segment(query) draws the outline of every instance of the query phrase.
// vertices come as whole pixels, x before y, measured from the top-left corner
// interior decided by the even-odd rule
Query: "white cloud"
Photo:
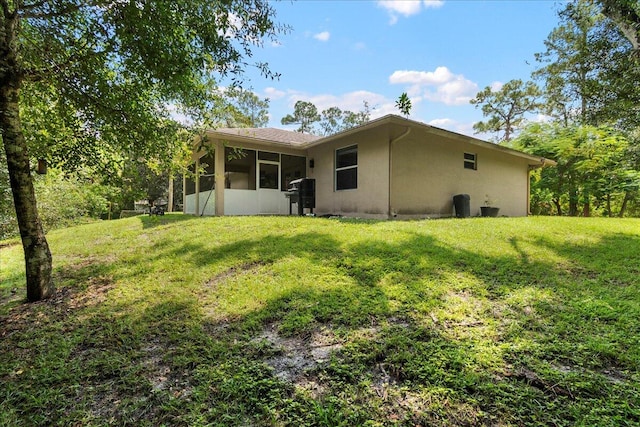
[[[444,4],[444,0],[423,0],[423,4],[425,8],[439,8],[443,6]]]
[[[328,31],[325,31],[318,33],[313,36],[316,40],[322,41],[324,42],[328,41],[330,37],[330,33]]]
[[[389,12],[403,15],[406,17],[419,13],[421,9],[421,1],[409,0],[380,0],[376,3],[381,7],[388,10]]]
[[[530,119],[531,122],[540,123],[548,123],[553,121],[553,117],[548,115],[539,113],[534,117]]]
[[[272,100],[276,99],[280,99],[286,96],[286,92],[277,89],[272,87],[266,87],[264,91],[265,95],[268,97]]]
[[[420,85],[433,85],[442,84],[453,79],[455,76],[449,71],[447,67],[441,66],[436,68],[436,70],[432,72],[403,70],[395,71],[389,78],[390,83],[395,84],[402,84],[404,83]]]
[[[477,84],[463,78],[445,83],[440,86],[434,91],[427,90],[425,93],[425,98],[431,101],[444,103],[446,105],[461,105],[466,104],[477,94],[478,90]]]
[[[468,103],[478,92],[478,85],[467,79],[461,74],[453,74],[447,67],[441,66],[432,71],[417,71],[403,70],[395,71],[389,78],[390,84],[402,84],[407,85],[407,93],[411,96],[423,95],[425,99],[435,102],[439,102],[449,105],[460,105]]]
[[[439,119],[434,119],[428,122],[428,124],[435,127],[444,128],[448,129],[448,128],[456,123],[453,119],[447,118],[441,118]]]
[[[429,125],[461,134],[474,137],[478,137],[479,136],[474,134],[473,123],[462,123],[452,119],[448,118],[441,118],[439,119],[434,119],[428,122]]]
[[[398,20],[398,14],[407,17],[420,13],[422,9],[437,8],[441,7],[445,2],[441,0],[378,0],[377,5],[387,10],[390,15],[390,25],[394,25]]]
[[[505,85],[501,82],[499,81],[495,81],[491,83],[490,87],[492,92],[496,92],[502,89],[503,85]]]

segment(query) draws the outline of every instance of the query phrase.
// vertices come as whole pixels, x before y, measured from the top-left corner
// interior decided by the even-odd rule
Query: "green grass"
[[[511,426],[534,425],[581,426],[631,426],[640,424],[640,219],[517,218],[386,222],[289,217],[208,218],[168,215],[162,218],[140,217],[92,224],[51,232],[48,237],[54,256],[54,277],[58,291],[51,301],[24,304],[22,248],[14,244],[0,248],[0,426],[48,425],[321,426]]]

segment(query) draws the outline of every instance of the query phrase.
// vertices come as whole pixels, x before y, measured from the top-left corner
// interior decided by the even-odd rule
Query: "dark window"
[[[477,170],[477,159],[476,154],[470,153],[464,153],[464,168],[467,169]]]
[[[276,162],[279,162],[279,154],[277,153],[259,151],[258,154],[258,159],[260,160],[264,160]]]
[[[357,189],[357,168],[350,168],[336,171],[336,190]]]
[[[358,164],[357,159],[357,146],[352,146],[336,150],[336,157],[335,161],[336,167],[336,173],[335,178],[336,186],[336,190],[357,189],[357,168]]]
[[[264,163],[260,163],[260,189],[278,189],[278,170],[279,166],[276,164]]]
[[[290,181],[301,178],[306,177],[306,158],[304,157],[281,154],[281,191],[287,191]]]

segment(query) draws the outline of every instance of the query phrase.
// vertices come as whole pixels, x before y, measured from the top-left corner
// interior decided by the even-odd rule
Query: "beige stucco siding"
[[[210,132],[208,144],[215,147],[216,172],[225,170],[224,147],[228,146],[307,157],[307,176],[316,180],[316,215],[332,214],[370,218],[403,218],[448,217],[454,215],[453,198],[456,194],[470,194],[471,216],[478,216],[487,196],[504,216],[526,216],[528,212],[528,190],[529,168],[556,164],[551,161],[393,115],[388,115],[355,128],[323,138],[272,128],[240,129],[220,129]],[[357,145],[357,189],[336,190],[336,150]],[[220,173],[216,175],[215,198],[217,215],[239,211],[237,206],[263,201],[255,191],[249,193],[255,200],[237,200],[230,196],[225,202],[226,189],[225,175]],[[344,152],[341,176],[351,180],[353,153]],[[476,155],[477,170],[464,168],[465,152]],[[193,158],[196,162],[203,153],[193,152]],[[229,212],[223,208],[229,204]]]
[[[453,196],[457,194],[470,194],[471,216],[479,215],[487,195],[494,201],[494,205],[500,208],[500,215],[513,216],[526,216],[528,211],[527,198],[528,165],[526,160],[496,150],[425,132],[417,132],[394,144],[392,154],[391,205],[393,214],[400,218],[405,217],[444,217],[454,215]],[[477,170],[464,169],[464,153],[472,153],[477,155]]]
[[[388,136],[379,129],[375,131],[371,130],[342,138],[314,147],[309,148],[307,153],[308,159],[313,159],[315,164],[314,169],[308,169],[308,177],[316,179],[316,207],[315,212],[319,215],[332,214],[370,218],[387,218],[389,202],[389,177]],[[358,156],[357,189],[335,191],[335,150],[353,145],[358,145]]]

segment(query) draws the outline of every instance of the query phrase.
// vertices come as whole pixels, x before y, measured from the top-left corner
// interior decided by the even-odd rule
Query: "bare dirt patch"
[[[274,369],[274,375],[284,381],[296,383],[302,381],[305,372],[310,370],[327,361],[333,351],[339,350],[343,344],[332,332],[330,328],[324,327],[318,329],[304,338],[296,337],[281,337],[278,333],[278,324],[271,324],[266,326],[260,335],[253,339],[254,342],[265,342],[279,354],[267,359],[266,363]]]
[[[105,301],[108,293],[114,286],[113,278],[105,276],[89,277],[85,291],[67,287],[58,288],[52,297],[41,301],[21,304],[10,309],[7,315],[0,316],[0,325],[2,325],[0,336],[7,337],[18,331],[26,330],[52,320],[65,318],[74,312],[85,308],[95,306]]]
[[[141,349],[143,356],[140,363],[144,370],[144,374],[151,384],[153,393],[165,390],[170,392],[176,398],[181,397],[182,399],[191,395],[193,388],[186,375],[173,369],[163,361],[163,355],[172,350],[172,348],[168,348],[158,340],[153,340]]]

